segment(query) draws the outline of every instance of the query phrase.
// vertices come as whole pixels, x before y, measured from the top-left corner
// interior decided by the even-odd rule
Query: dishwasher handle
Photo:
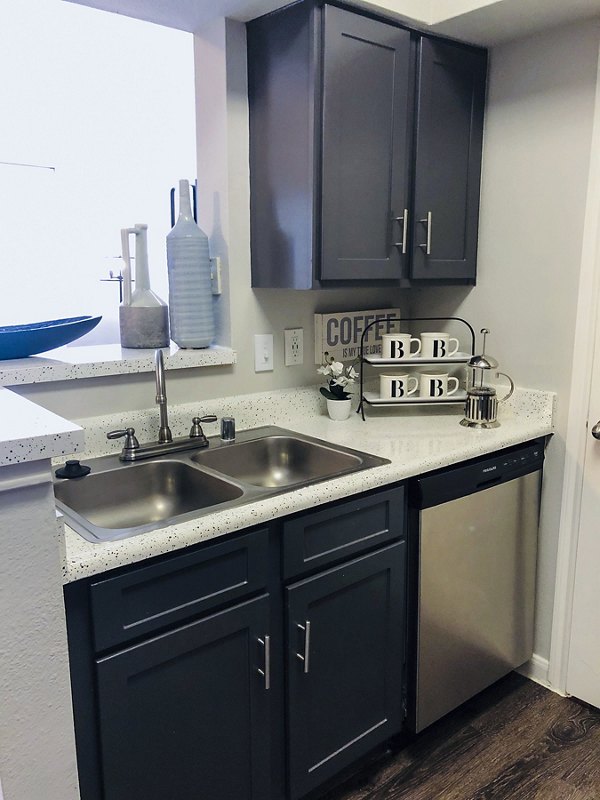
[[[479,482],[476,486],[476,490],[488,488],[497,485],[502,482],[502,475],[497,475],[497,476],[486,479]]]

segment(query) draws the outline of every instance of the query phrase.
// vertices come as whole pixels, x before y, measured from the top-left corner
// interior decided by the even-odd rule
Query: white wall
[[[557,431],[548,453],[540,542],[536,642],[536,653],[548,657],[567,418],[584,214],[589,165],[600,26],[599,21],[577,24],[491,49],[483,166],[478,271],[478,284],[473,290],[445,288],[414,291],[413,311],[464,315],[478,331],[485,326],[491,330],[487,348],[519,385],[554,390],[558,395]]]
[[[75,800],[79,798],[72,713],[58,535],[49,460],[2,468],[2,482],[23,481],[38,485],[10,489],[0,484],[3,523],[0,531],[0,695],[0,772],[5,800]]]

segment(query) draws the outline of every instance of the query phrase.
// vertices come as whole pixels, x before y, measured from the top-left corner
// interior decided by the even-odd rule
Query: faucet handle
[[[206,415],[202,417],[193,417],[192,422],[192,426],[189,434],[190,438],[205,438],[201,425],[203,423],[211,423],[217,421],[217,417],[214,415]]]
[[[139,443],[135,435],[135,430],[132,426],[127,428],[115,430],[107,433],[107,439],[111,440],[126,437],[125,443],[123,449],[125,451],[137,450],[139,447]]]

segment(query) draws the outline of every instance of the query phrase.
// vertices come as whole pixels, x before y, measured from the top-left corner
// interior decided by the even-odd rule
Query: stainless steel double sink
[[[54,488],[57,506],[73,529],[90,542],[118,540],[201,516],[213,511],[235,507],[325,480],[390,463],[386,459],[272,426],[242,431],[235,442],[227,443],[216,437],[209,439],[209,447],[132,463],[122,463],[117,454],[84,461],[92,468],[90,474],[80,478],[55,480]]]

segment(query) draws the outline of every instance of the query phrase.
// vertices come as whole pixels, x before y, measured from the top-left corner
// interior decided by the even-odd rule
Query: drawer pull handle
[[[297,658],[304,663],[304,673],[309,674],[310,639],[310,628],[311,624],[309,620],[306,620],[304,625],[297,623],[297,627],[304,632],[304,654],[296,653]]]
[[[265,634],[264,638],[258,638],[258,642],[264,647],[264,670],[259,668],[258,672],[264,679],[264,689],[269,691],[271,683],[271,659],[270,636]]]

